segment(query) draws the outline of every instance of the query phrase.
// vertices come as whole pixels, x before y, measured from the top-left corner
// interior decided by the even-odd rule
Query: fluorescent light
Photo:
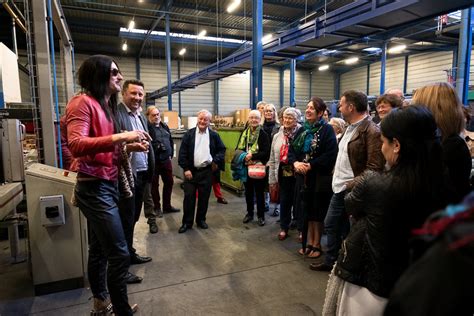
[[[397,53],[399,53],[406,49],[407,47],[407,46],[403,44],[401,45],[394,46],[389,49],[388,48],[388,53],[392,54]]]
[[[205,29],[201,31],[197,36],[199,38],[200,38],[204,37],[207,33],[207,32]]]
[[[382,51],[382,49],[377,47],[369,47],[361,50],[367,52],[372,53],[378,53]]]
[[[241,4],[241,0],[234,0],[227,8],[227,12],[230,13],[234,11],[236,9],[237,9],[240,4]]]
[[[353,58],[349,58],[343,61],[348,65],[356,63],[359,59],[358,57],[351,57]]]
[[[319,71],[324,71],[329,69],[329,65],[323,65],[318,68]]]
[[[179,52],[179,55],[183,56],[186,52],[186,48],[182,48]]]
[[[128,47],[127,43],[125,43],[127,42],[123,43],[122,48],[123,51],[127,51]]]
[[[237,39],[217,37],[205,36],[203,39],[207,41],[218,42],[239,44],[243,44],[247,41]],[[125,37],[129,34],[137,34],[146,35],[148,32],[148,30],[140,29],[135,29],[131,30],[121,27],[119,35],[122,37]],[[199,37],[195,34],[175,33],[170,31],[170,37],[180,39],[190,39],[194,40]],[[152,31],[150,35],[164,37],[166,36],[166,32],[162,31]]]
[[[270,41],[273,37],[273,35],[272,34],[268,34],[262,37],[262,43],[266,43]]]
[[[128,30],[129,29],[131,30],[135,28],[135,23],[133,19],[131,20],[130,21],[128,26]]]

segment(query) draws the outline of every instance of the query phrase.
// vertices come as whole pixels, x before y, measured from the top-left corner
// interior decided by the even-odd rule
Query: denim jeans
[[[131,309],[128,303],[127,288],[125,277],[127,273],[130,263],[130,258],[117,205],[118,199],[118,190],[115,182],[103,180],[97,180],[93,181],[78,181],[75,190],[75,195],[78,206],[87,219],[89,227],[89,244],[88,275],[92,293],[95,298],[103,299],[107,297],[107,287],[109,292],[115,314],[120,315],[132,315]]]
[[[324,226],[327,237],[327,249],[325,257],[325,264],[332,266],[336,262],[343,238],[349,233],[349,223],[345,208],[344,198],[347,191],[341,191],[343,192],[333,194],[331,199],[326,217],[324,221]]]
[[[265,186],[265,179],[255,179],[248,177],[246,182],[244,182],[246,203],[247,209],[247,214],[253,218],[254,214],[254,196],[257,202],[257,217],[264,219],[265,215],[264,216],[265,210],[264,192]]]

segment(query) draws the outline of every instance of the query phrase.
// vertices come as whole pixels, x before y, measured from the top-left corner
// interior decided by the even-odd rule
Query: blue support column
[[[290,106],[294,107],[296,106],[295,99],[295,81],[296,63],[296,59],[291,59],[290,62],[290,95],[290,101],[289,99]]]
[[[369,95],[370,87],[370,64],[368,64],[367,67],[366,85],[366,94]]]
[[[311,99],[312,95],[312,77],[313,73],[311,70],[309,73],[309,93],[308,100]]]
[[[385,91],[385,76],[386,68],[387,48],[387,42],[385,41],[382,48],[381,63],[381,70],[380,83],[380,87],[379,94],[382,95]]]
[[[169,14],[166,14],[165,18],[166,22],[165,29],[166,29],[166,33],[165,48],[166,54],[167,76],[167,86],[168,106],[168,110],[171,111],[172,109],[172,94],[171,83],[172,85],[171,78],[171,54],[170,45],[171,47],[170,38],[170,23]]]
[[[139,80],[141,80],[141,76],[140,61],[140,57],[137,56],[136,59],[136,64],[135,62],[136,70],[136,78]]]
[[[263,19],[263,0],[253,0],[252,16],[253,18],[253,31],[252,62],[252,77],[251,86],[252,84],[251,93],[251,108],[255,109],[258,102],[262,100],[262,87],[263,83],[262,74],[262,65],[263,51],[262,47],[263,25],[262,21]]]
[[[340,73],[336,73],[335,75],[334,84],[334,95],[335,99],[339,99],[341,94],[340,87]]]
[[[51,61],[53,77],[53,87],[55,110],[55,114],[57,133],[58,159],[59,157],[59,168],[63,168],[62,148],[61,139],[61,134],[59,120],[60,122],[59,107],[58,93],[57,80],[57,74],[55,58],[55,52],[54,37],[53,26],[52,5],[51,0],[48,0],[47,5],[47,17],[49,33],[49,37],[51,40],[49,41],[50,47],[51,57]],[[55,166],[57,166],[57,162],[55,162]]]
[[[469,87],[470,63],[471,52],[472,46],[472,8],[462,10],[461,17],[461,24],[459,40],[458,51],[458,63],[457,67],[456,88],[457,92],[461,99],[463,104],[467,104],[468,91]]]
[[[284,67],[281,67],[279,71],[279,83],[280,81],[279,90],[279,95],[280,107],[282,107],[285,105],[284,102]]]
[[[406,94],[407,92],[408,73],[408,67],[409,57],[407,54],[405,57],[404,67],[404,71],[403,88],[403,93]]]
[[[219,115],[219,80],[214,80],[214,115]]]
[[[181,100],[181,92],[182,91],[178,92],[178,107],[179,115],[181,118],[181,105],[182,107]],[[177,64],[177,72],[178,80],[181,79],[181,63],[178,59]]]

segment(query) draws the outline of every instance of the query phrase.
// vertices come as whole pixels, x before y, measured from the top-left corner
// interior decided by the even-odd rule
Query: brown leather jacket
[[[81,94],[73,97],[69,102],[66,109],[67,131],[68,146],[75,159],[74,163],[71,167],[72,171],[80,172],[95,177],[106,180],[116,180],[118,173],[118,147],[112,141],[112,135],[114,132],[114,126],[111,120],[107,120],[106,116],[99,103],[92,97],[85,94]]]
[[[360,176],[366,169],[377,171],[382,171],[384,167],[385,161],[381,151],[382,142],[380,136],[381,135],[379,127],[367,116],[361,123],[354,134],[348,145],[348,154],[350,162],[354,175],[354,180],[347,183],[347,189],[351,190],[355,183],[356,178]]]

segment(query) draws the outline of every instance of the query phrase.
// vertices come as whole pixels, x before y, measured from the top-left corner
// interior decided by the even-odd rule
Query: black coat
[[[127,110],[126,105],[120,102],[117,107],[116,118],[119,125],[121,131],[134,131],[133,127],[130,121],[130,115]],[[148,171],[147,169],[148,180],[151,181],[154,171],[155,162],[155,158],[153,150],[149,150],[148,153]],[[145,117],[141,112],[139,116],[142,126],[147,133],[149,132],[147,119]]]
[[[271,143],[268,136],[265,131],[261,128],[259,133],[258,140],[258,152],[252,155],[252,160],[255,161],[259,161],[263,164],[265,165],[268,161],[270,156]],[[237,143],[237,148],[243,133],[243,132],[242,132]]]
[[[338,146],[336,137],[333,129],[329,124],[325,123],[319,132],[319,146],[315,152],[311,156],[309,161],[311,168],[306,177],[307,181],[306,185],[310,190],[318,192],[332,192],[331,186],[332,184],[332,175],[338,152]],[[288,155],[289,164],[292,164],[297,161],[302,162],[305,158],[305,153],[296,151],[294,147],[290,144]],[[300,128],[293,139],[297,139],[300,134],[304,132],[304,128]]]
[[[179,152],[178,161],[179,166],[183,169],[184,172],[194,169],[194,154],[195,144],[196,128],[191,128],[193,129],[188,130],[183,137]],[[226,148],[217,132],[214,131],[208,128],[209,133],[210,151],[214,163],[218,166],[220,170],[225,171],[225,154]]]
[[[161,156],[163,151],[159,148],[161,143],[157,135],[158,131],[157,132],[158,127],[150,123],[148,123],[148,127],[150,136],[151,136],[152,140],[151,144],[154,152],[155,158],[158,162]],[[159,124],[161,128],[163,128],[169,135],[170,150],[169,156],[173,158],[174,152],[174,143],[171,134],[170,130],[167,124],[160,122]]]

